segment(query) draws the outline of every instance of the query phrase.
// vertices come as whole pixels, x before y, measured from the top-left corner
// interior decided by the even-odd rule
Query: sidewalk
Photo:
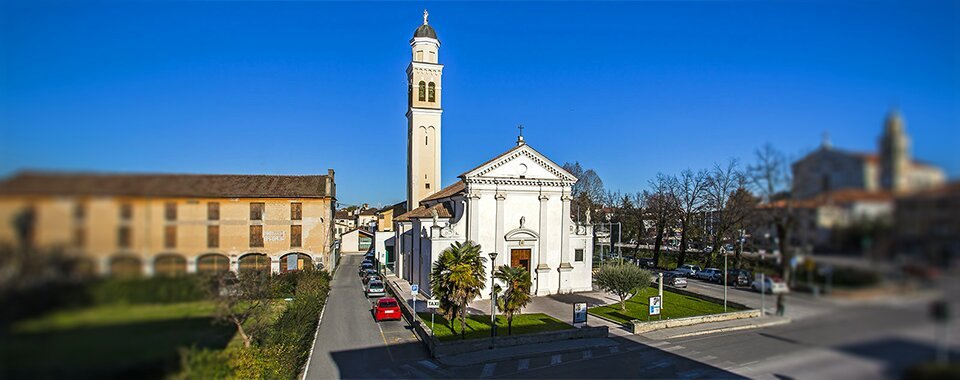
[[[695,325],[671,328],[658,330],[638,335],[642,337],[654,340],[661,340],[701,335],[742,330],[774,326],[786,324],[791,322],[790,318],[779,316],[763,316],[765,317],[743,319],[699,324]]]
[[[553,342],[548,345],[542,344],[533,344],[492,349],[436,358],[443,364],[453,366],[466,366],[512,359],[517,359],[530,356],[537,356],[572,351],[578,351],[589,348],[615,346],[620,344],[608,338],[592,338],[590,339],[581,339]]]

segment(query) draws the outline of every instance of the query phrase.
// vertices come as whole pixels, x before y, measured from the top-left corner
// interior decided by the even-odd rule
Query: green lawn
[[[234,327],[212,324],[212,305],[205,301],[160,305],[107,305],[57,312],[16,324],[0,335],[0,362],[6,363],[0,370],[0,377],[26,378],[161,378],[179,368],[178,348],[192,346],[211,348],[224,348],[235,334]]]
[[[697,298],[672,292],[665,288],[664,293],[663,306],[661,313],[663,319],[688,317],[712,314],[723,313],[724,309],[722,304],[715,303]],[[627,323],[631,320],[637,319],[643,321],[647,321],[649,308],[648,302],[650,297],[658,294],[658,289],[649,287],[640,291],[626,302],[626,311],[620,310],[620,303],[588,309],[590,314],[597,315],[622,323]],[[741,309],[728,305],[727,311],[736,311]],[[650,319],[658,318],[655,316]]]
[[[522,314],[514,316],[512,334],[516,335],[547,331],[563,330],[573,328],[571,325],[542,313]],[[490,337],[490,315],[468,315],[465,339],[473,339]],[[455,331],[451,329],[449,322],[442,316],[438,314],[435,318],[434,334],[442,341],[460,340],[460,320],[455,318],[453,323]],[[503,316],[497,316],[498,336],[507,336],[507,319]],[[427,312],[418,313],[425,325],[430,327],[431,313]]]

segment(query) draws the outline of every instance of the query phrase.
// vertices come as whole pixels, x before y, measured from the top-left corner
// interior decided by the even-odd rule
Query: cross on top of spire
[[[423,23],[424,25],[428,25],[428,18],[429,14],[427,10],[425,9],[424,8],[423,15]]]

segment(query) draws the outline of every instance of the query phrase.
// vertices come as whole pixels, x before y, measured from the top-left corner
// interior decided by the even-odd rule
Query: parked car
[[[729,269],[727,272],[727,278],[726,280],[728,285],[736,287],[741,286],[746,286],[750,285],[750,273],[744,270],[734,269]],[[717,284],[723,284],[723,277],[719,276],[716,278]]]
[[[675,271],[680,273],[687,277],[693,277],[697,272],[701,270],[701,267],[694,265],[689,264],[685,264],[676,269]]]
[[[664,285],[672,286],[678,288],[687,288],[687,281],[685,277],[680,273],[676,271],[668,271],[663,273],[663,277]]]
[[[382,278],[376,273],[370,273],[365,276],[362,280],[365,285],[371,281],[382,281]]]
[[[708,268],[701,271],[697,271],[695,275],[698,279],[711,282],[716,282],[715,278],[721,277],[721,270],[717,268]]]
[[[379,298],[374,304],[372,312],[376,321],[389,320],[399,320],[402,318],[400,308],[397,300],[392,297],[385,297],[383,298]]]
[[[762,285],[759,279],[755,279],[751,285],[751,288],[755,291],[774,294],[783,293],[788,293],[789,289],[785,282],[781,279],[777,277],[765,277]]]
[[[385,291],[385,287],[383,282],[379,280],[370,280],[367,284],[365,291],[366,297],[382,297],[386,295]]]

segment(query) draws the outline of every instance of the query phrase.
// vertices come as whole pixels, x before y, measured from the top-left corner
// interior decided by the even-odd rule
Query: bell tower
[[[442,109],[441,105],[442,91],[441,81],[443,65],[438,63],[438,57],[440,42],[435,31],[428,23],[428,12],[424,9],[423,24],[419,26],[410,42],[412,49],[412,59],[406,71],[408,82],[408,110],[406,114],[408,122],[408,145],[407,149],[408,169],[407,200],[408,209],[417,208],[420,200],[440,190],[441,159],[441,119]]]

